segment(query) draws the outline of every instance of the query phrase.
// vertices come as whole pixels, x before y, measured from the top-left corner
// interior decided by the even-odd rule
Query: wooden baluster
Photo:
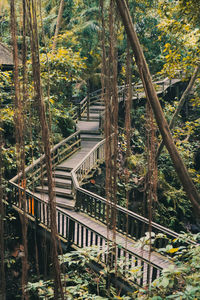
[[[91,230],[90,241],[90,246],[94,245],[93,244],[93,232]]]
[[[68,230],[69,228],[68,235],[68,241],[72,241],[73,243],[74,239],[74,232],[75,222],[73,220],[69,219],[69,225]]]
[[[84,228],[81,224],[81,246],[83,249],[84,243]]]
[[[106,204],[104,203],[102,203],[103,208],[103,212],[101,216],[102,216],[102,219],[103,223],[106,223],[106,218],[105,211],[107,211],[106,208]]]
[[[80,228],[80,224],[78,222],[77,227],[77,246],[79,246],[79,240]]]
[[[158,270],[158,269],[153,266],[152,275],[151,282],[152,282],[157,278]]]
[[[140,227],[137,221],[135,223],[136,227],[135,225],[135,238],[138,239],[141,237],[141,232],[139,227]]]
[[[35,198],[31,197],[30,200],[31,210],[31,214],[33,217],[34,215],[36,220],[40,220],[40,205],[39,205],[40,203]]]
[[[89,95],[88,93],[87,100],[87,121],[91,120],[90,119],[90,111],[89,113],[90,105],[90,100]]]
[[[44,224],[47,225],[47,216],[45,208],[45,204],[43,202],[43,216]]]
[[[60,212],[58,212],[57,215],[58,220],[57,221],[57,229],[59,235],[60,233]]]
[[[122,214],[122,218],[123,216],[122,221],[122,229],[123,233],[126,233],[127,232],[126,223],[127,223],[126,219],[126,215],[124,214]]]
[[[97,202],[99,203],[99,211],[98,209],[99,216],[99,220],[101,220],[101,206],[102,202],[101,201]]]
[[[42,211],[42,203],[40,202],[38,202],[38,207],[39,205],[38,211],[38,215],[40,216],[37,217],[39,221],[41,221]],[[37,210],[36,209],[36,211],[37,211]]]
[[[96,214],[94,206],[95,206],[95,202],[92,196],[90,197],[91,203],[92,215],[95,219],[95,214]]]
[[[94,199],[92,199],[94,203],[94,216],[96,220],[97,218],[97,199],[92,198]]]
[[[62,214],[62,236],[64,236],[64,214]]]
[[[86,247],[88,247],[88,229],[86,227],[86,236],[85,237]]]
[[[134,219],[131,217],[129,217],[130,220],[129,224],[130,222],[130,233],[131,237],[134,237]]]
[[[98,246],[98,236],[99,235],[95,234],[95,245]]]
[[[79,102],[78,107],[78,117],[80,121],[81,119],[81,104]]]
[[[69,219],[66,215],[66,229],[65,234],[66,234],[65,238],[68,239],[69,234],[68,236],[69,228]]]
[[[129,253],[128,257],[129,261],[129,267],[127,268],[131,269],[133,264],[132,262],[133,258],[133,256]]]
[[[120,232],[121,228],[121,213],[119,212],[117,212],[116,219],[116,226],[117,230],[119,230]]]

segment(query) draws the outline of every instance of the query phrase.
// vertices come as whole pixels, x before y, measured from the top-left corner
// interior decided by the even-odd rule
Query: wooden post
[[[79,102],[78,107],[78,119],[81,120],[81,104]]]
[[[163,141],[169,153],[172,160],[177,173],[185,191],[192,204],[195,209],[196,213],[200,214],[200,197],[196,188],[190,177],[188,172],[177,150],[172,137],[168,124],[166,120],[157,96],[147,64],[141,47],[133,25],[131,17],[127,5],[126,0],[116,0],[117,6],[119,11],[127,34],[131,45],[143,84],[146,96],[153,110],[157,124],[163,139]]]
[[[90,102],[89,95],[88,93],[87,100],[87,121],[89,121],[89,114]]]

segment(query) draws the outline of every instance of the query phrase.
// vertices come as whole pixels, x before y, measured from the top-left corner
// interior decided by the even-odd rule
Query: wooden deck
[[[67,170],[71,170],[77,167],[79,164],[88,153],[98,142],[98,140],[93,140],[93,136],[91,136],[91,140],[82,141],[81,144],[81,149],[77,152],[75,153],[65,161],[58,166],[57,169],[62,170],[60,169]]]
[[[87,247],[97,245],[105,249],[108,241],[112,241],[113,234],[112,230],[108,230],[106,225],[99,221],[82,212],[73,210],[75,204],[74,200],[71,200],[66,196],[56,196],[56,204],[60,207],[57,213],[58,232],[65,240],[69,239],[78,247]],[[152,277],[153,268],[150,268],[150,273],[146,272],[149,264],[144,264],[144,261],[156,266],[160,271],[173,263],[165,257],[155,252],[145,250],[137,246],[135,240],[121,233],[117,232],[116,235],[116,242],[118,249],[118,253],[123,252],[123,256],[120,253],[119,257],[126,257],[129,262],[129,267],[135,267],[142,268],[142,271],[147,274],[143,276],[143,284],[146,284]],[[76,169],[79,164],[103,137],[99,134],[99,123],[96,119],[100,114],[96,112],[99,107],[101,112],[103,111],[103,106],[95,103],[90,110],[90,121],[82,120],[77,122],[77,129],[81,131],[81,149],[75,153],[56,167],[57,171],[69,172]],[[48,196],[41,193],[36,195],[47,202],[48,202]],[[56,183],[58,179],[55,179],[55,191],[58,190]],[[41,219],[42,223],[44,223],[48,220]],[[69,227],[70,221],[73,226]],[[158,272],[156,276],[157,277],[161,274]],[[70,208],[69,202],[72,204]],[[72,220],[76,220],[74,224]],[[150,279],[146,277],[150,275]],[[62,217],[67,215],[67,218]],[[45,215],[43,212],[41,215]]]
[[[56,195],[55,199],[57,206],[57,229],[61,238],[72,243],[78,247],[86,247],[94,245],[106,248],[108,241],[112,241],[113,232],[107,229],[105,222],[105,215],[106,200],[97,196],[89,192],[85,195],[83,189],[78,188],[81,181],[87,173],[98,165],[98,164],[105,156],[102,144],[99,149],[95,148],[103,138],[100,132],[100,117],[104,110],[103,102],[97,98],[89,107],[89,115],[86,110],[80,111],[82,115],[76,126],[80,132],[74,134],[71,141],[69,137],[66,141],[69,145],[62,144],[61,154],[66,152],[66,158],[56,165],[53,171],[55,190]],[[116,234],[117,259],[121,260],[126,256],[129,268],[140,267],[143,274],[141,278],[136,279],[136,283],[140,285],[145,285],[161,275],[161,270],[174,263],[167,258],[155,252],[149,251],[137,246],[134,237],[134,231],[137,238],[141,237],[135,233],[142,224],[148,227],[148,223],[141,216],[135,217],[130,215],[129,217],[133,225],[131,230],[132,234],[127,237],[124,229],[125,217],[126,213],[123,212],[119,207],[118,220],[119,227]],[[27,213],[30,218],[36,218],[38,223],[49,228],[49,221],[48,188],[47,179],[43,178],[42,186],[37,185],[33,191],[22,189],[24,188],[18,186],[16,177],[11,182],[14,194],[13,205],[20,210],[19,196],[19,190],[23,190],[26,194],[27,200]],[[156,83],[162,85],[162,91],[165,91],[169,86],[169,82],[165,79],[165,83]],[[77,195],[83,199],[81,206],[76,205]],[[58,160],[60,154],[59,147],[55,147],[55,156]],[[177,234],[164,229],[164,230],[171,238]],[[38,161],[33,167],[28,169],[33,170],[42,162]],[[163,232],[161,226],[155,226],[157,230]],[[34,173],[34,175],[42,169],[38,167]],[[141,92],[138,96],[143,97],[145,93]],[[175,80],[172,84],[177,83]],[[93,153],[93,149],[96,149]]]
[[[147,260],[163,269],[169,267],[170,264],[173,264],[170,260],[165,257],[164,257],[158,253],[149,251],[144,249],[142,249],[136,245],[136,242],[128,237],[126,238],[123,234],[117,233],[116,234],[116,242],[118,245],[123,247],[124,249],[127,248],[127,250],[136,254],[141,257],[145,258]],[[106,246],[105,245],[107,238],[112,242],[112,238],[113,234],[112,230],[107,230],[107,226],[83,213],[79,212],[71,211],[67,211],[64,209],[60,209],[65,213],[66,213],[73,218],[77,220],[81,223],[84,224],[93,231],[95,231],[102,235],[104,237],[104,241],[102,246]],[[87,243],[86,244],[86,239],[83,240],[83,247],[87,247],[92,245],[94,244],[91,240],[91,234],[90,236],[89,234]],[[75,244],[79,244],[77,242],[77,226],[75,226],[74,233],[74,237],[73,237]],[[66,232],[63,232],[64,236],[65,236]]]

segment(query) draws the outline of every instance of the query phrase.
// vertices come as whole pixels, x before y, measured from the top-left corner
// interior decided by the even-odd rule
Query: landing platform
[[[90,132],[98,132],[99,130],[99,121],[90,121],[92,122],[84,121],[78,121],[77,124],[77,130],[81,130],[83,132],[87,131]]]
[[[64,213],[65,213],[77,221],[74,228],[73,240],[74,244],[80,247],[86,247],[94,245],[94,241],[93,236],[90,232],[97,232],[103,237],[101,245],[105,250],[106,248],[107,237],[112,242],[113,232],[110,230],[108,230],[106,225],[97,220],[95,220],[82,212],[70,211],[63,209],[59,209]],[[116,232],[116,244],[129,251],[133,253],[158,266],[162,269],[167,268],[171,265],[174,263],[167,258],[156,252],[150,252],[137,246],[136,242],[132,238],[127,238],[123,234]],[[83,237],[82,243],[79,234],[80,229],[78,223],[81,224],[87,224],[88,232],[87,238]],[[147,274],[144,279],[144,283],[147,282]],[[137,267],[141,267],[140,265],[141,261],[137,263]],[[133,260],[130,264],[134,264]],[[63,232],[64,237],[66,232]],[[146,271],[144,266],[144,273]],[[128,255],[127,258],[128,260]]]
[[[59,168],[66,169],[70,170],[76,168],[83,159],[89,152],[99,141],[97,140],[86,140],[81,142],[81,149],[68,158],[68,159],[60,164],[59,163]]]

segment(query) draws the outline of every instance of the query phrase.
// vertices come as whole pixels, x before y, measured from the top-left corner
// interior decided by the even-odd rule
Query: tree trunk
[[[41,128],[45,159],[48,182],[48,190],[50,213],[50,222],[51,236],[52,256],[52,260],[54,275],[54,299],[58,299],[60,295],[62,300],[64,300],[64,296],[61,278],[61,274],[58,256],[57,246],[59,245],[58,232],[57,234],[56,210],[55,195],[53,178],[52,171],[52,165],[50,143],[50,138],[48,126],[46,119],[45,108],[43,98],[42,85],[40,71],[40,67],[39,44],[38,36],[37,19],[36,12],[35,3],[32,2],[32,7],[28,5],[29,20],[30,30],[31,50],[33,71],[33,79],[34,85],[35,97],[37,101]]]
[[[194,85],[196,79],[198,75],[200,68],[200,66],[197,66],[195,69],[193,76],[191,78],[189,83],[182,96],[180,100],[177,108],[174,113],[169,125],[169,128],[172,129],[174,128],[175,122],[185,102],[188,95],[192,89],[192,88]],[[161,153],[164,146],[164,143],[163,140],[160,144],[156,154],[156,159],[157,161]]]
[[[64,8],[64,0],[61,0],[58,14],[56,28],[54,36],[54,39],[52,49],[54,51],[56,47],[57,41],[57,39],[61,23],[62,19],[62,16]]]
[[[148,101],[149,101],[154,113],[156,121],[163,139],[163,141],[167,149],[174,164],[174,166],[185,191],[186,191],[187,195],[196,211],[200,215],[200,197],[196,188],[192,181],[186,168],[177,150],[172,137],[168,124],[166,120],[157,96],[145,58],[133,25],[129,11],[125,0],[116,0],[117,5],[126,31],[137,63],[140,75]]]
[[[5,277],[4,258],[4,213],[3,194],[3,189],[2,170],[2,135],[0,131],[0,260],[1,268],[0,266],[1,273],[0,292],[0,293],[2,296],[2,300],[5,300],[5,285],[6,285],[5,281]],[[1,122],[0,121],[0,125],[1,127]],[[1,131],[1,128],[0,129]]]
[[[17,37],[17,33],[16,35],[17,29],[15,7],[15,0],[11,0],[10,3],[11,28],[11,32],[13,48],[13,54],[14,72],[13,76],[15,92],[15,97],[14,95],[15,103],[14,116],[16,141],[17,163],[18,173],[22,172],[22,182],[17,183],[21,185],[23,184],[26,190],[25,166],[25,156],[24,133],[24,120],[23,107],[21,99],[20,88],[20,80],[18,68],[19,66],[18,54]],[[25,213],[26,209],[26,197],[25,193],[19,193],[19,201],[24,212],[24,214],[20,217],[22,229],[22,234],[24,250],[25,255],[22,261],[22,274],[21,278],[22,288],[22,299],[28,299],[28,294],[25,288],[27,281],[28,264],[27,263],[28,254],[27,241],[27,217]]]

